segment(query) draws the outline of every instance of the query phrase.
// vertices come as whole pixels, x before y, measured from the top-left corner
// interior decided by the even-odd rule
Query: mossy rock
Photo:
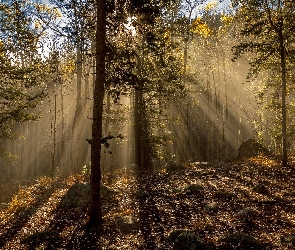
[[[87,206],[90,202],[90,188],[89,184],[85,183],[77,183],[72,186],[69,189],[65,195],[62,199],[59,205],[60,208],[66,209],[82,207]]]
[[[119,191],[115,190],[112,189],[104,185],[101,185],[101,198],[107,200],[108,200],[115,197],[115,196],[119,194]]]
[[[170,233],[168,239],[174,250],[204,250],[209,249],[208,245],[201,238],[197,233],[191,230],[183,229],[176,229]]]
[[[222,242],[222,249],[229,249],[252,250],[261,250],[265,249],[265,248],[264,244],[263,244],[253,237],[244,233],[233,233],[221,238],[219,241]]]

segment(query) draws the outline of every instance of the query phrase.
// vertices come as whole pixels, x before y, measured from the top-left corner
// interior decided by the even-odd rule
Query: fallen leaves
[[[0,208],[0,249],[110,249],[172,249],[172,244],[169,239],[169,234],[176,229],[183,230],[175,246],[187,235],[195,244],[199,238],[204,247],[208,242],[209,249],[224,249],[225,244],[244,245],[248,247],[248,241],[262,249],[293,249],[295,244],[295,181],[291,174],[292,168],[282,168],[275,158],[258,157],[242,162],[223,162],[215,165],[205,164],[187,165],[184,169],[168,172],[148,172],[138,176],[133,170],[129,176],[119,171],[111,174],[105,174],[103,179],[105,183],[103,196],[104,228],[100,235],[85,227],[88,220],[89,189],[87,179],[83,176],[73,175],[63,179],[44,177],[32,183],[21,188],[13,197],[8,205]],[[131,230],[122,230],[118,224],[119,218],[130,218],[138,224],[132,226]],[[258,186],[264,187],[262,192],[253,189]]]

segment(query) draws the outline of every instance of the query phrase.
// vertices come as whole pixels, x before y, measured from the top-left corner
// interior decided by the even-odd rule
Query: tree
[[[184,90],[181,73],[183,68],[181,62],[179,50],[173,42],[170,36],[170,29],[165,22],[165,18],[160,10],[167,13],[167,2],[163,2],[159,1],[156,6],[152,1],[143,6],[139,5],[133,6],[136,19],[134,23],[136,31],[136,36],[134,42],[134,49],[136,53],[136,69],[134,72],[136,76],[136,83],[134,91],[134,124],[135,154],[135,162],[140,170],[147,170],[152,169],[154,161],[163,157],[164,147],[169,140],[168,135],[164,132],[168,122],[167,116],[167,111],[172,102],[183,98],[184,94]]]
[[[91,193],[91,198],[90,217],[89,222],[91,227],[100,228],[102,223],[102,216],[100,195],[101,173],[101,149],[102,127],[103,104],[106,78],[105,71],[106,45],[106,4],[105,0],[96,0],[96,16],[97,14],[96,23],[96,53],[95,51],[96,59],[96,75],[93,96],[94,103],[93,104],[93,113],[92,134],[91,157],[91,173],[90,177]]]
[[[39,52],[44,31],[38,25],[37,15],[46,11],[38,8],[38,1],[30,3],[26,1],[19,0],[15,1],[3,1],[0,5],[0,14],[1,18],[0,25],[0,119],[0,140],[18,138],[13,129],[15,124],[38,119],[40,117],[39,113],[35,108],[41,105],[41,101],[45,94],[44,90],[46,86],[46,78],[48,71],[48,67]],[[1,143],[0,150],[2,154],[6,154]]]
[[[253,57],[250,63],[251,68],[249,73],[248,78],[257,77],[262,71],[269,70],[279,67],[280,80],[281,116],[282,159],[282,166],[287,166],[287,117],[286,106],[287,86],[289,76],[288,62],[293,53],[292,45],[294,34],[294,11],[295,5],[294,1],[280,0],[238,0],[233,2],[236,4],[239,16],[243,18],[244,22],[244,26],[241,31],[242,34],[249,37],[246,41],[241,43],[233,48],[234,54],[236,58],[248,52],[252,52]]]

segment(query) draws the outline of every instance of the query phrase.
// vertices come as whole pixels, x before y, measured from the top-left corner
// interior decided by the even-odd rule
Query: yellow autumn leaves
[[[205,38],[210,36],[213,35],[214,31],[213,29],[209,27],[205,21],[200,17],[197,17],[192,24],[191,31],[192,33],[197,34]],[[221,27],[218,31],[218,33],[224,33],[227,27],[231,25],[233,18],[232,16],[226,15],[222,14],[224,15],[221,15],[220,19],[223,25]]]
[[[47,13],[52,15],[57,18],[61,18],[62,16],[60,10],[56,8],[53,8],[46,4],[39,4],[35,3],[35,7],[38,12],[47,12]]]

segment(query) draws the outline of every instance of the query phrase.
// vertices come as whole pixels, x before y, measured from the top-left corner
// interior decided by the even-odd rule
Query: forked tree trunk
[[[102,127],[103,102],[104,98],[105,76],[106,38],[106,19],[105,0],[96,0],[97,21],[96,26],[96,77],[93,96],[94,101],[93,108],[92,138],[91,155],[91,173],[90,177],[91,193],[91,198],[90,215],[89,226],[100,229],[102,225],[102,221],[101,202],[100,195],[101,173],[101,149]]]

